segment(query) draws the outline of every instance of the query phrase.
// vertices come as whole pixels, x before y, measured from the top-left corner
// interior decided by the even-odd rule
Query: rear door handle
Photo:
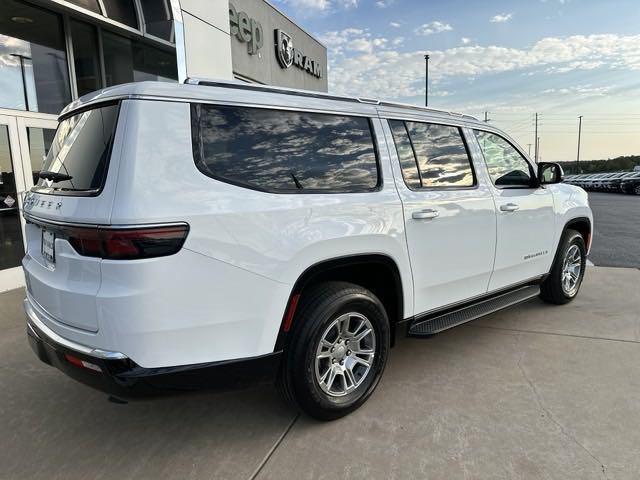
[[[500,210],[506,212],[513,212],[519,209],[519,206],[516,204],[512,203],[508,203],[500,206]]]
[[[429,209],[425,209],[420,211],[416,211],[412,213],[412,218],[418,220],[434,219],[435,218],[439,216],[439,212],[437,210]]]

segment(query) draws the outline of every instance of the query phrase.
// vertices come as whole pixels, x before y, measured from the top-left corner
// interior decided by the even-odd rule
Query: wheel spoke
[[[356,382],[355,378],[351,369],[347,368],[345,371],[345,379],[349,379],[348,380],[351,385],[350,389],[351,388],[355,388],[356,384]]]
[[[326,383],[328,392],[329,391],[330,391],[335,380],[336,374],[334,369],[330,367],[329,371],[329,373],[330,371],[328,380]]]
[[[354,362],[359,363],[367,367],[370,367],[371,365],[370,361],[365,360],[357,356],[355,356],[354,358],[353,356]]]
[[[372,330],[371,328],[366,328],[366,329],[362,331],[362,332],[355,336],[354,335],[354,340],[358,342],[359,342],[373,331]]]
[[[355,354],[372,354],[376,351],[375,350],[370,348],[362,348],[358,345],[351,347],[352,352]]]

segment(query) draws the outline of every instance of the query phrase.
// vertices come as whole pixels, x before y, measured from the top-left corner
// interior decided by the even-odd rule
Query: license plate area
[[[55,233],[51,231],[43,229],[42,232],[41,253],[44,259],[51,264],[55,264]]]

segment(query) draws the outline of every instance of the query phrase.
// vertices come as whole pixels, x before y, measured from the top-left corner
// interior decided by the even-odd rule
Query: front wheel
[[[303,293],[299,310],[295,317],[291,341],[288,346],[279,380],[279,386],[286,399],[310,415],[321,420],[331,420],[344,416],[362,405],[375,389],[385,368],[390,342],[390,330],[388,318],[384,307],[374,294],[359,286],[344,282],[327,282],[313,287]]]
[[[586,263],[586,249],[583,237],[579,232],[572,230],[567,230],[562,237],[557,255],[549,275],[542,284],[540,296],[546,302],[559,305],[568,303],[575,298],[580,288],[584,275]]]

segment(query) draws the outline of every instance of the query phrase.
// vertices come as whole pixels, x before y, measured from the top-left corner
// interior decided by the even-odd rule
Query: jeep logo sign
[[[318,78],[322,77],[320,63],[312,59],[299,50],[294,48],[292,36],[280,29],[275,29],[275,45],[276,55],[281,67],[286,69],[293,65]]]
[[[237,12],[236,8],[230,2],[229,8],[230,34],[237,37],[241,42],[246,42],[248,45],[248,53],[252,55],[258,53],[258,50],[263,46],[264,40],[262,25],[257,21],[251,18],[244,12]]]

